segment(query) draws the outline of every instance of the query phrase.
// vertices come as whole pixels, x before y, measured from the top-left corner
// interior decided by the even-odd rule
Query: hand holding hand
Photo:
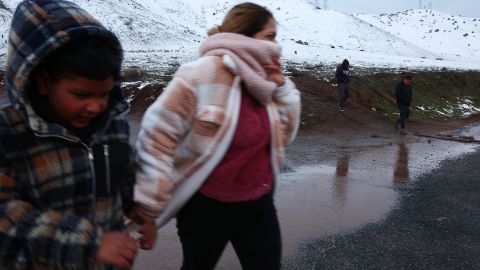
[[[128,215],[127,217],[129,220],[127,226],[129,226],[128,224],[139,224],[134,226],[130,229],[134,229],[137,233],[141,235],[140,242],[140,247],[145,250],[149,250],[153,248],[155,244],[157,236],[157,230],[156,225],[154,219],[147,216],[141,214],[141,205],[138,203]]]

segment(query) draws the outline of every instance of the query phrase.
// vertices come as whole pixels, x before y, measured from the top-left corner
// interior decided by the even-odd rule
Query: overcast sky
[[[419,7],[419,0],[328,0],[329,8],[351,13],[390,13]],[[429,3],[431,3],[433,9],[449,14],[480,18],[480,0],[422,0],[422,5],[428,7]],[[316,2],[322,8],[323,8],[325,0],[311,0],[315,3]]]

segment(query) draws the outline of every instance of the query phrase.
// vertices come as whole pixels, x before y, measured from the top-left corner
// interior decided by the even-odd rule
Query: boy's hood
[[[14,14],[10,28],[7,61],[6,86],[11,104],[18,109],[25,109],[29,119],[30,125],[40,123],[32,123],[32,114],[26,95],[30,75],[35,68],[48,54],[69,42],[87,37],[95,37],[101,39],[118,51],[119,55],[123,56],[121,45],[117,37],[110,31],[105,28],[91,15],[74,3],[62,0],[25,0],[19,4]],[[112,96],[113,108],[116,114],[126,111],[128,107],[120,92],[120,81],[117,81],[115,92]],[[120,73],[120,64],[117,72]],[[38,129],[38,126],[31,128]]]

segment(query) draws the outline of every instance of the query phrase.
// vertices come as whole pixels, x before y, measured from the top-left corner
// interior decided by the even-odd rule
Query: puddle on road
[[[439,165],[441,161],[475,150],[475,145],[463,144],[435,140],[430,143],[422,139],[417,142],[405,142],[401,141],[384,146],[343,148],[335,153],[327,153],[333,157],[322,162],[330,165],[316,165],[300,166],[293,168],[293,172],[283,174],[275,196],[283,231],[284,249],[287,256],[297,248],[299,241],[315,237],[341,232],[347,232],[367,223],[379,221],[393,208],[398,201],[396,188],[405,188],[421,174],[429,172]]]
[[[362,178],[362,173],[358,173],[353,169],[347,168],[347,163],[341,163],[339,168],[329,167],[301,168],[295,173],[284,175],[275,197],[283,232],[284,254],[289,254],[294,251],[300,240],[326,234],[349,230],[365,223],[374,221],[394,205],[395,192],[383,183],[370,183]],[[377,170],[376,174],[385,177],[387,173],[386,170]]]
[[[294,254],[302,241],[313,238],[340,232],[348,232],[368,223],[380,221],[398,202],[397,188],[404,188],[415,181],[419,175],[430,172],[443,161],[475,150],[478,145],[431,139],[413,137],[383,138],[378,139],[368,138],[339,141],[327,141],[319,136],[299,138],[289,149],[288,170],[282,174],[276,190],[275,199],[281,225],[284,258]],[[154,252],[141,252],[134,269],[149,269],[153,266],[159,266],[163,269],[180,269],[182,256],[180,244],[176,233],[175,222],[171,222],[160,230],[158,243]],[[232,247],[228,246],[216,269],[241,269]]]

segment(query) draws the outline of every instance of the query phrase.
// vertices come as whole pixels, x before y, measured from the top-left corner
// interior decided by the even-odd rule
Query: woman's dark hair
[[[266,8],[256,4],[248,2],[236,5],[226,14],[226,15],[221,25],[213,28],[208,32],[208,35],[212,35],[221,32],[225,32],[241,34],[249,37],[253,37],[257,33],[261,31],[271,18],[273,20],[273,14],[268,10]]]
[[[49,54],[38,66],[46,72],[53,83],[56,83],[63,79],[72,79],[79,76],[95,80],[103,80],[111,76],[117,79],[121,63],[121,57],[116,50],[105,42],[98,39],[91,38],[87,39],[70,42]]]

